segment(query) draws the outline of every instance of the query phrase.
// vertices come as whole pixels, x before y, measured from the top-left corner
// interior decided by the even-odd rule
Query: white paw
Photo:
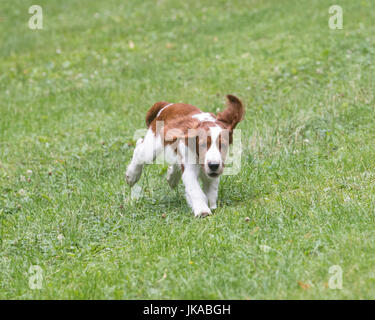
[[[130,166],[129,166],[126,172],[126,181],[128,184],[128,185],[132,187],[139,179],[141,175],[142,171],[142,166],[139,167],[141,168],[136,167],[134,168]]]
[[[200,210],[200,211],[195,213],[195,217],[197,218],[201,217],[202,218],[206,217],[212,214],[210,209],[205,209],[207,210]]]

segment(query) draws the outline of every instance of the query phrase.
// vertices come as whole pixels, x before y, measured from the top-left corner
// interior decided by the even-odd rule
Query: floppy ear
[[[217,114],[217,120],[223,122],[227,128],[231,133],[233,130],[240,121],[243,120],[245,114],[245,110],[243,105],[240,99],[233,95],[227,95],[227,108],[221,112]]]

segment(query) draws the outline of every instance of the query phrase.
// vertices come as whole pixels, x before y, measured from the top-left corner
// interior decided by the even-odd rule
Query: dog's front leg
[[[183,172],[182,179],[185,187],[186,197],[188,204],[192,207],[195,217],[204,217],[212,213],[208,206],[207,198],[201,188],[198,179],[199,173],[199,169],[200,171],[199,165],[186,165]]]
[[[213,210],[217,208],[218,189],[219,187],[220,177],[214,178],[209,178],[206,176],[202,177],[203,183],[203,189],[208,199],[209,204],[211,209]]]

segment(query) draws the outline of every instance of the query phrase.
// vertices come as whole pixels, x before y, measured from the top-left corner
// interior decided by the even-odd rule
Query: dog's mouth
[[[219,173],[211,172],[213,173],[208,173],[209,178],[210,177],[214,177],[212,178],[217,177],[219,176]]]

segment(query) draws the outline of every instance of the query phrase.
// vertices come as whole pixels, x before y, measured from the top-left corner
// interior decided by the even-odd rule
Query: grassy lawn
[[[375,298],[375,115],[374,108],[375,76],[375,2],[371,0],[352,1],[272,0],[194,0],[184,1],[162,0],[105,0],[37,0],[43,9],[43,30],[30,30],[28,8],[37,1],[21,0],[4,0],[0,9],[0,299],[92,299],[164,299],[344,299]],[[134,130],[145,128],[144,114],[154,102],[161,100],[190,103],[212,113],[222,108],[227,92],[239,96],[246,105],[246,118],[240,125],[243,148],[241,173],[223,177],[219,193],[219,207],[212,217],[196,220],[185,202],[183,184],[171,192],[165,178],[166,166],[148,165],[141,179],[142,195],[136,200],[125,182],[124,173],[134,150]],[[332,31],[328,26],[328,9],[333,3],[342,6],[344,13],[344,29]],[[329,289],[329,268],[334,265],[342,267],[342,290]],[[39,265],[43,275],[42,289],[30,290],[31,265]]]

